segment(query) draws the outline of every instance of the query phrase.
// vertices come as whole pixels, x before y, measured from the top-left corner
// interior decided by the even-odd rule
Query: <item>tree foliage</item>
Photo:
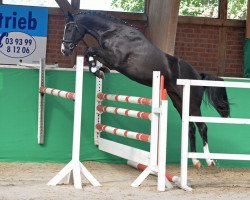
[[[181,0],[179,14],[185,16],[209,17],[216,18],[218,17],[219,9],[219,0]],[[247,0],[228,0],[228,12],[227,17],[230,19],[242,19],[242,20],[246,19],[247,7]],[[116,8],[120,8],[125,11],[130,12],[144,12],[145,0],[112,0],[112,6]]]
[[[228,12],[227,17],[230,19],[239,19],[244,20],[246,19],[247,11],[247,0],[236,0],[238,1],[232,0],[228,0]]]
[[[218,16],[218,7],[219,5],[218,1],[220,0],[181,0],[179,14],[185,16],[193,16],[208,17],[217,18]]]
[[[112,1],[111,5],[116,8],[122,8],[122,10],[129,12],[142,12],[140,13],[144,12],[145,6],[145,0],[112,0]]]

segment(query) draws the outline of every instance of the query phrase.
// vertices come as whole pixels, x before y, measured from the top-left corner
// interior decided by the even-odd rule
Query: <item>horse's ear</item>
[[[67,22],[69,21],[73,21],[74,19],[72,14],[68,11],[69,12],[65,13],[65,18]]]

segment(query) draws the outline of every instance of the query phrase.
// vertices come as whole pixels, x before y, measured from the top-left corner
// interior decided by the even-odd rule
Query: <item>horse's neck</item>
[[[99,17],[87,16],[85,16],[79,19],[79,20],[82,26],[84,26],[85,30],[86,28],[89,34],[90,34],[97,39],[99,39],[103,33],[110,29],[110,24],[105,23],[104,20]]]

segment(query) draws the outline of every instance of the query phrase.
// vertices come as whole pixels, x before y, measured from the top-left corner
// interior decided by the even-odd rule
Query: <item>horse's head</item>
[[[77,24],[76,21],[71,13],[68,12],[65,17],[66,17],[63,40],[61,47],[61,51],[64,55],[68,56],[72,54],[74,49],[77,45],[79,41],[83,38],[86,32],[87,31],[83,28],[80,29]]]

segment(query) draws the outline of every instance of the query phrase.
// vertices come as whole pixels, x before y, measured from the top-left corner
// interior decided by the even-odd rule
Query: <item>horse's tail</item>
[[[230,115],[230,110],[229,103],[227,95],[226,88],[224,87],[205,87],[205,91],[207,95],[209,103],[215,108],[222,117],[229,117]],[[221,78],[216,76],[208,75],[210,74],[201,73],[200,75],[202,80],[208,80],[221,81],[225,81]]]

